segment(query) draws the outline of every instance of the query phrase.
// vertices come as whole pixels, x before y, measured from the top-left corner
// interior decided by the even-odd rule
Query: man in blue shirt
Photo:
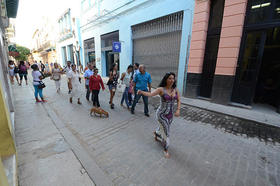
[[[131,113],[134,114],[135,107],[138,101],[141,97],[142,96],[144,104],[144,110],[145,116],[149,117],[148,102],[148,97],[143,95],[138,95],[137,93],[138,90],[147,91],[151,92],[151,82],[152,82],[150,74],[145,71],[145,67],[144,65],[140,65],[139,68],[139,72],[141,73],[136,74],[133,80],[133,83],[134,89],[132,90],[137,91],[135,92],[135,96],[131,109]]]
[[[92,64],[89,63],[88,65],[88,69],[86,70],[84,75],[85,81],[85,86],[87,91],[86,94],[86,98],[89,102],[89,97],[91,92],[89,88],[89,80],[91,75],[92,77],[93,73],[93,68]]]

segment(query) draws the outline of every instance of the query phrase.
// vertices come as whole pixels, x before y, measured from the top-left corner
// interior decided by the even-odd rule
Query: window
[[[88,0],[83,0],[81,3],[81,7],[82,11],[85,11],[88,7]]]
[[[89,7],[94,7],[96,5],[96,1],[98,0],[89,0]]]
[[[271,22],[279,21],[280,19],[280,4],[279,0],[252,0],[248,2],[247,19],[247,23],[248,25],[264,23]]]
[[[280,1],[277,1],[275,5],[274,10],[273,19],[276,19],[280,20]]]

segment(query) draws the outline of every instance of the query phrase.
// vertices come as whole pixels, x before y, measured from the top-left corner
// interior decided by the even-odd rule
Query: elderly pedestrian
[[[93,75],[93,68],[92,64],[88,64],[88,68],[85,72],[84,74],[85,82],[86,94],[86,98],[89,102],[90,93],[91,93],[89,86],[90,77]],[[93,101],[93,93],[91,97],[92,99]]]
[[[143,91],[147,91],[151,92],[151,84],[152,80],[150,75],[147,71],[146,73],[145,67],[144,65],[140,65],[139,68],[140,73],[136,74],[133,80],[134,91],[136,91],[135,96],[131,109],[131,114],[134,114],[135,107],[138,102],[138,101],[141,97],[143,98],[144,106],[144,112],[145,116],[149,117],[148,101],[148,97],[144,95],[141,95],[137,94],[138,89],[139,90]]]
[[[169,72],[164,76],[160,83],[158,88],[154,91],[152,93],[140,90],[138,90],[137,94],[151,97],[152,96],[160,95],[160,105],[156,112],[159,125],[155,132],[154,133],[155,140],[161,142],[164,148],[165,157],[168,158],[170,157],[168,150],[169,145],[170,141],[170,127],[173,120],[173,115],[177,116],[177,118],[180,114],[180,96],[179,92],[176,87],[175,73]],[[177,100],[177,108],[175,108],[175,103]]]

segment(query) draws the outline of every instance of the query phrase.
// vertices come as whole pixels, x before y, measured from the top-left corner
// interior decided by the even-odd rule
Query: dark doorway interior
[[[280,27],[276,27],[278,28],[273,28],[268,30],[266,34],[266,39],[263,53],[262,62],[260,70],[258,77],[257,85],[255,91],[254,103],[263,103],[271,105],[277,107],[279,107],[280,101]]]
[[[89,62],[92,62],[94,66],[96,66],[96,62],[95,51],[91,51],[93,52],[88,52],[88,58]]]
[[[119,68],[119,53],[114,53],[111,51],[106,51],[106,75],[109,76],[109,73],[112,68],[112,67],[114,63],[118,63],[118,70]]]
[[[101,36],[101,51],[105,53],[105,60],[106,76],[109,76],[109,72],[112,67],[112,66],[114,63],[118,63],[118,70],[119,68],[119,53],[112,52],[112,46],[113,42],[118,41],[119,41],[119,32],[117,31],[113,32],[110,33],[106,34],[105,34]]]

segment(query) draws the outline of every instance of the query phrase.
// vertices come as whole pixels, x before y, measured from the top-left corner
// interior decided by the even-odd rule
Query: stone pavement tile
[[[71,150],[60,133],[54,125],[42,106],[42,104],[35,104],[31,88],[27,86],[20,87],[14,87],[15,101],[15,107],[16,111],[15,118],[15,132],[17,149],[18,165],[18,173],[19,185],[24,186],[31,186],[52,185],[56,186],[65,185],[94,185],[84,169]]]
[[[274,155],[270,155],[269,151],[275,154],[280,152],[278,144],[266,143],[262,142],[257,138],[251,138],[244,135],[238,135],[239,128],[235,129],[235,124],[240,120],[232,120],[228,117],[220,116],[188,107],[183,113],[182,109],[182,117],[174,119],[171,127],[170,148],[171,159],[164,159],[161,145],[154,141],[152,132],[157,126],[154,110],[150,107],[151,118],[148,118],[143,115],[143,104],[139,104],[136,108],[136,114],[132,115],[125,109],[118,106],[121,94],[118,92],[115,101],[116,109],[111,111],[108,107],[108,99],[110,94],[106,91],[99,97],[103,108],[108,109],[110,115],[109,119],[101,119],[97,117],[90,117],[88,113],[91,106],[82,97],[83,105],[79,106],[75,104],[70,105],[68,102],[68,96],[65,92],[67,83],[63,83],[63,91],[61,95],[56,95],[53,90],[54,85],[49,86],[47,92],[50,102],[48,103],[74,135],[78,138],[80,142],[87,147],[100,168],[110,177],[116,185],[168,185],[219,185],[224,186],[239,184],[247,185],[252,183],[268,185],[272,183],[274,177],[277,182],[277,175],[273,174],[269,175],[268,166],[278,168],[276,172],[279,171],[279,158],[274,159]],[[228,133],[227,130],[218,128],[220,125],[228,122],[238,133]],[[273,165],[268,165],[264,160],[271,160]],[[270,182],[269,176],[273,177]],[[233,125],[229,122],[235,122]],[[150,103],[153,104],[152,98]],[[186,113],[187,117],[183,117]]]
[[[253,170],[249,169],[247,173],[246,180],[245,181],[245,185],[256,185],[257,174],[255,170]]]
[[[51,185],[56,186],[65,185],[74,186],[79,185],[83,185],[87,186],[94,185],[87,175],[85,171],[77,160],[72,151],[69,150],[64,153],[57,154],[50,156],[46,158],[37,159],[29,163],[25,163],[19,167],[19,182],[21,186],[47,186]]]

